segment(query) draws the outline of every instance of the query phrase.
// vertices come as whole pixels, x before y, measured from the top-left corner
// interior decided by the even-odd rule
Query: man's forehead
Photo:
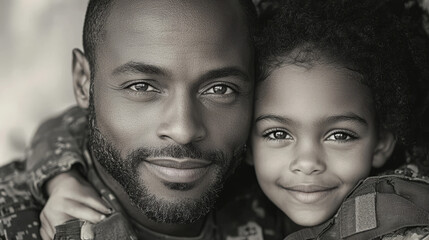
[[[125,25],[137,31],[142,31],[146,28],[151,30],[158,28],[171,29],[172,31],[193,29],[194,28],[205,29],[208,31],[212,30],[218,26],[227,26],[239,24],[245,26],[245,19],[243,10],[240,6],[239,2],[234,0],[218,0],[214,1],[208,0],[183,0],[179,1],[175,0],[123,0],[114,2],[107,20],[107,25],[114,29],[122,27]]]
[[[209,0],[192,0],[182,1],[160,0],[146,0],[142,1],[132,0],[125,0],[113,5],[105,27],[104,40],[101,44],[99,50],[113,65],[120,65],[130,61],[137,61],[160,66],[177,66],[177,61],[182,62],[190,59],[205,61],[207,65],[223,65],[222,67],[233,65],[247,66],[251,55],[249,38],[241,7],[238,1],[226,0],[213,1]]]

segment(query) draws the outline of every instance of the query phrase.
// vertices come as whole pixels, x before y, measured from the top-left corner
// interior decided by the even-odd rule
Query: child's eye
[[[138,92],[160,92],[159,90],[149,84],[142,82],[137,82],[139,83],[135,83],[128,86],[126,87],[133,91]]]
[[[342,131],[338,131],[329,135],[326,139],[326,140],[331,141],[336,141],[343,142],[352,141],[358,138],[355,134]]]
[[[291,135],[285,131],[283,130],[270,130],[263,134],[264,138],[268,139],[269,140],[291,140],[293,139]]]

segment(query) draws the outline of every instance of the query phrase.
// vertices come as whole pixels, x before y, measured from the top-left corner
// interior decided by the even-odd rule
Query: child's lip
[[[290,195],[298,201],[304,204],[312,204],[322,200],[332,193],[333,190],[337,188],[336,186],[330,186],[312,185],[305,184],[301,185],[296,185],[284,187],[283,188],[288,191]]]
[[[309,193],[327,191],[329,191],[337,187],[335,186],[325,186],[314,184],[303,184],[299,185],[287,186],[282,187],[285,188],[287,190],[300,192]]]

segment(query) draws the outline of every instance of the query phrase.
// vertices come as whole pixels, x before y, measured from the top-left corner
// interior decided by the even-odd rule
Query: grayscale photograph
[[[429,240],[429,0],[33,0],[0,0],[0,7],[0,228],[0,240],[358,240]]]

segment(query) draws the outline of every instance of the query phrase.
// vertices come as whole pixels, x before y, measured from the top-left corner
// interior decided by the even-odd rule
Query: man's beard
[[[120,153],[101,133],[96,126],[95,114],[93,104],[90,104],[89,122],[90,128],[90,148],[96,159],[100,164],[124,189],[133,204],[138,208],[150,219],[157,222],[168,223],[191,223],[208,214],[213,207],[227,177],[231,175],[240,162],[243,155],[243,147],[238,148],[233,154],[228,155],[219,150],[213,151],[202,151],[191,144],[182,146],[178,145],[174,145],[161,148],[141,148],[134,150],[124,158],[121,158]],[[141,179],[138,172],[139,166],[148,156],[153,157],[162,157],[204,159],[211,161],[215,169],[215,178],[211,182],[206,191],[195,199],[187,198],[174,201],[168,201],[159,197],[154,193],[150,192]],[[187,191],[194,187],[194,183],[164,183],[165,187],[177,191]]]

